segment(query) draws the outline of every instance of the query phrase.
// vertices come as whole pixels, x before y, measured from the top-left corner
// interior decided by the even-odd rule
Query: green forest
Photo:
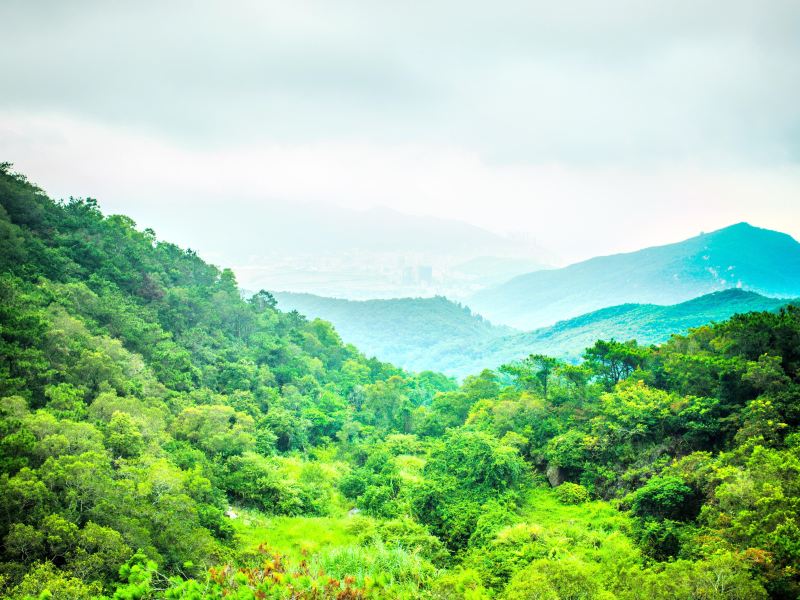
[[[520,332],[508,327],[493,325],[466,307],[443,297],[356,301],[296,293],[274,292],[279,309],[297,310],[307,316],[318,317],[332,323],[345,341],[355,344],[359,349],[410,370],[434,370],[460,378],[533,354],[544,354],[573,362],[579,361],[585,349],[599,338],[633,339],[648,345],[667,341],[671,336],[711,322],[724,320],[737,313],[757,311],[773,311],[799,300],[784,297],[776,298],[737,288],[731,288],[701,296],[676,305],[630,304],[609,307],[528,332]],[[758,248],[750,248],[747,252],[760,252]]]
[[[244,298],[231,271],[206,264],[196,253],[157,238],[125,216],[102,214],[93,198],[55,201],[4,162],[0,171],[0,596],[13,599],[356,599],[377,598],[581,600],[795,599],[800,591],[800,308],[745,313],[674,336],[657,347],[610,339],[594,341],[575,364],[539,354],[455,381],[435,372],[411,373],[364,355],[343,341],[329,323],[278,310],[274,296],[264,290]]]

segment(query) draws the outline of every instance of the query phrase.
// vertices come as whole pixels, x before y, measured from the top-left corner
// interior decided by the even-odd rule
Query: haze
[[[235,266],[241,284],[366,297],[420,291],[418,268],[430,265],[443,277],[430,292],[469,292],[451,273],[455,265],[480,255],[514,257],[524,269],[674,241],[743,220],[800,237],[800,4],[791,1],[711,2],[495,2],[483,7],[457,2],[169,2],[27,2],[7,0],[0,5],[0,155],[56,197],[95,196],[105,211],[126,213],[161,237],[192,247],[211,260]],[[477,234],[471,226],[489,230],[479,247],[465,249],[459,240]],[[400,232],[395,248],[380,247],[384,229]],[[402,234],[434,238],[442,232],[437,244],[402,238]],[[411,269],[414,286],[398,285]],[[285,222],[306,231],[286,231]]]

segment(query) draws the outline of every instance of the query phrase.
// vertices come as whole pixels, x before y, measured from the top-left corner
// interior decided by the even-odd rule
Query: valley
[[[14,600],[277,598],[289,600],[426,598],[431,600],[558,599],[752,600],[794,598],[800,590],[798,504],[800,500],[800,309],[787,298],[771,298],[743,289],[725,289],[674,305],[626,304],[602,309],[523,334],[494,324],[443,297],[359,302],[263,291],[243,294],[231,269],[221,269],[120,215],[104,215],[92,198],[55,201],[5,163],[0,166],[0,535],[0,594]],[[788,270],[783,291],[791,292],[795,273]]]
[[[786,298],[772,298],[735,288],[709,294],[675,305],[631,304],[609,307],[524,333],[490,323],[464,306],[440,297],[430,299],[412,298],[386,300],[354,301],[275,291],[279,307],[285,310],[296,310],[310,318],[320,318],[333,323],[345,342],[353,344],[369,355],[394,363],[412,371],[435,370],[458,378],[523,358],[531,354],[545,354],[572,362],[579,362],[583,351],[597,339],[635,340],[644,346],[666,342],[672,334],[684,334],[690,329],[727,319],[735,314],[756,311],[773,311],[797,301]]]

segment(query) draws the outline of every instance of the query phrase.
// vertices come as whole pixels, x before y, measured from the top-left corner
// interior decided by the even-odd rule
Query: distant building
[[[433,281],[433,271],[432,266],[426,265],[422,265],[417,267],[417,281],[420,283],[431,284]]]

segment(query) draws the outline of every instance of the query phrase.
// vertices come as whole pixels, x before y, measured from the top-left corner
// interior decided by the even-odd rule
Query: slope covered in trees
[[[174,573],[190,561],[196,574],[228,555],[232,528],[223,513],[229,501],[274,505],[287,513],[324,511],[313,474],[302,472],[287,480],[272,455],[277,452],[302,451],[377,425],[402,429],[414,407],[428,402],[435,392],[455,387],[447,378],[430,373],[412,377],[393,366],[364,358],[351,346],[344,346],[330,324],[276,311],[273,297],[263,292],[242,301],[232,273],[204,263],[196,254],[157,240],[151,231],[138,232],[129,218],[101,215],[93,199],[54,203],[5,164],[0,175],[0,284],[2,328],[0,370],[3,422],[0,538],[5,539],[2,576],[6,582],[19,582],[30,564],[44,560],[87,581],[115,582],[118,568],[138,550]]]
[[[532,353],[545,354],[573,362],[579,360],[585,348],[599,338],[635,339],[641,346],[665,342],[672,335],[715,321],[722,321],[737,313],[775,310],[794,301],[772,298],[738,289],[730,289],[699,297],[676,305],[631,304],[609,307],[529,332],[520,333],[505,327],[495,326],[463,306],[441,297],[431,298],[356,301],[282,292],[274,293],[280,307],[295,310],[307,316],[330,321],[346,341],[354,344],[365,353],[415,371],[430,369],[460,378],[522,358]]]
[[[517,277],[506,283],[479,292],[469,299],[470,306],[492,321],[523,329],[545,326],[605,307],[627,303],[673,304],[716,291],[738,287],[769,296],[800,297],[800,243],[786,234],[740,223],[714,232],[703,234],[678,243],[644,249],[634,252],[594,258],[559,269],[539,271]]]
[[[365,357],[342,343],[329,324],[278,311],[267,292],[242,300],[232,276],[116,216],[104,217],[90,199],[55,203],[5,165],[0,172],[0,285],[0,412],[0,594],[10,598],[403,598],[724,599],[795,598],[800,590],[800,484],[800,309],[751,313],[674,338],[657,348],[601,340],[590,347],[578,367],[541,355],[468,377],[461,386],[431,372],[414,375]]]
[[[487,341],[483,346],[471,348],[472,361],[465,364],[464,369],[474,373],[477,367],[493,367],[523,357],[532,352],[549,355],[570,361],[579,360],[585,348],[600,338],[611,338],[619,340],[635,339],[641,346],[666,342],[671,335],[686,332],[690,329],[711,323],[722,321],[736,314],[757,311],[774,311],[789,304],[797,304],[796,300],[766,297],[736,288],[709,294],[676,305],[627,304],[605,308],[532,331]]]
[[[484,346],[490,341],[505,337],[515,332],[512,328],[495,326],[478,315],[472,313],[469,308],[442,297],[426,298],[404,298],[381,300],[357,301],[286,292],[274,292],[279,308],[297,311],[306,316],[323,319],[332,323],[347,342],[352,343],[369,356],[375,356],[414,371],[435,370],[462,377],[472,372],[458,366],[470,347]]]

